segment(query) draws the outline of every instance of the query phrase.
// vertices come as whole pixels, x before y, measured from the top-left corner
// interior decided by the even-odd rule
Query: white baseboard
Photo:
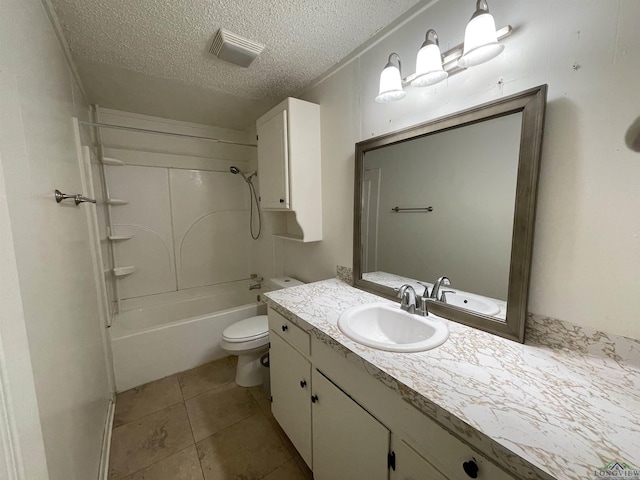
[[[112,433],[115,410],[115,401],[110,400],[105,425],[100,462],[100,467],[98,476],[98,480],[108,480],[109,472],[109,468],[110,450]]]

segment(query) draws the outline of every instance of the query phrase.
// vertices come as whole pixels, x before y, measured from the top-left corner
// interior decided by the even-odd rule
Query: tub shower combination
[[[113,360],[117,391],[123,391],[228,355],[220,346],[224,329],[241,320],[266,313],[266,307],[257,300],[262,290],[250,290],[250,263],[247,255],[252,237],[257,240],[260,230],[260,214],[255,218],[257,231],[248,236],[247,219],[250,227],[254,226],[253,202],[257,200],[252,181],[256,173],[245,174],[239,167],[222,168],[214,162],[212,169],[189,169],[176,167],[114,164],[104,166],[110,222],[109,240],[115,265],[113,290],[117,308],[110,327]],[[245,182],[249,188],[249,199],[243,186]]]
[[[123,306],[131,308],[114,316],[111,328],[112,348],[117,390],[123,391],[175,373],[180,372],[228,355],[220,346],[223,331],[235,322],[257,315],[266,314],[266,305],[258,301],[259,290],[249,291],[249,281],[239,281],[224,285],[200,289],[196,292],[182,291],[132,301]]]

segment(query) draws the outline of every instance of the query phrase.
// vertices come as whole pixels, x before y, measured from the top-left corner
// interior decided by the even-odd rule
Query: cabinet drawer
[[[424,457],[449,479],[454,480],[462,480],[473,478],[480,480],[515,480],[512,476],[507,473],[433,421],[410,406],[406,418],[411,427],[404,430],[403,434],[413,442],[419,449]],[[466,469],[474,471],[476,476],[467,473]]]
[[[310,356],[310,335],[299,327],[274,310],[270,308],[268,312],[269,322],[269,327],[270,331],[275,333],[286,341],[301,353],[306,356]]]

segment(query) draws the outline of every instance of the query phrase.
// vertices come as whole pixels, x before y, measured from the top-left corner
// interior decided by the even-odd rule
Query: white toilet
[[[238,356],[238,360],[235,380],[238,385],[244,387],[249,387],[261,385],[263,381],[260,359],[268,350],[269,343],[268,328],[268,315],[259,315],[239,321],[228,327],[223,332],[221,347],[230,354]],[[302,285],[303,283],[290,277],[278,277],[270,279],[269,283],[270,290],[274,290]]]

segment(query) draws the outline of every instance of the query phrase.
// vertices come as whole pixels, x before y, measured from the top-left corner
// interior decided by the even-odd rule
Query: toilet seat
[[[268,315],[259,315],[242,320],[226,328],[223,332],[222,340],[221,344],[222,348],[231,353],[248,351],[264,347],[268,344],[269,340],[268,329]]]
[[[232,343],[246,342],[259,339],[268,335],[268,315],[260,315],[241,320],[226,328],[223,332],[223,340]]]

